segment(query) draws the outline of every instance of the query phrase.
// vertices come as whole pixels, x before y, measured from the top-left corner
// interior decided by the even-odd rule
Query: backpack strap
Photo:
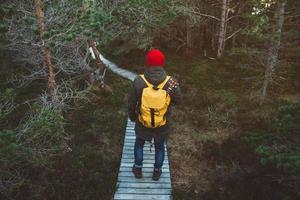
[[[164,81],[157,86],[160,90],[161,89],[164,87],[171,77],[172,76],[167,76]]]
[[[148,87],[154,87],[154,85],[147,81],[144,75],[145,74],[141,74],[140,76],[144,81]]]
[[[172,76],[167,76],[163,82],[159,84],[156,88],[162,89],[164,87],[171,77]],[[141,76],[140,74],[141,77],[144,81],[148,87],[154,87],[154,85],[147,81],[143,73]]]

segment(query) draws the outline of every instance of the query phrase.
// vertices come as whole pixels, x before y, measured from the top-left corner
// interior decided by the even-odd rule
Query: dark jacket
[[[165,125],[157,128],[149,128],[145,127],[140,123],[138,119],[138,115],[140,108],[141,97],[143,89],[147,86],[143,79],[138,75],[133,82],[133,86],[129,93],[128,105],[129,113],[129,117],[131,121],[136,121],[135,130],[137,136],[146,140],[150,142],[152,138],[159,139],[164,139],[168,134],[170,130],[169,124],[170,108],[168,108],[166,115],[167,121]],[[147,68],[144,74],[147,81],[154,85],[158,85],[166,79],[167,75],[164,69],[160,67],[156,67],[152,68]],[[177,87],[174,92],[171,93],[171,104],[179,104],[181,100],[181,94],[180,89],[181,88]],[[170,80],[168,81],[163,89],[168,88]]]

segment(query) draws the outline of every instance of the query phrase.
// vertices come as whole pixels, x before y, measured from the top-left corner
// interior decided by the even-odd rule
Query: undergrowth
[[[33,100],[25,104],[21,104],[32,96],[41,94],[38,82],[34,82],[21,90],[12,90],[7,84],[5,93],[0,96],[9,103],[14,103],[17,97],[17,106],[13,105],[11,112],[1,112],[1,125],[4,129],[0,131],[0,174],[1,178],[0,191],[0,199],[110,199],[113,195],[117,178],[125,126],[126,106],[127,101],[125,92],[130,87],[129,82],[109,73],[105,82],[110,86],[110,90],[98,89],[94,91],[90,91],[89,102],[76,102],[67,109],[62,110],[54,107],[43,98],[38,101]],[[36,83],[37,87],[33,90]]]

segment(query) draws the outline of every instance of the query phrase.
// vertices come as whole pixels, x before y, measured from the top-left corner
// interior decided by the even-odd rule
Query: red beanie
[[[153,49],[149,51],[146,56],[146,65],[149,67],[163,67],[165,64],[165,58],[164,54],[159,50],[157,49]]]

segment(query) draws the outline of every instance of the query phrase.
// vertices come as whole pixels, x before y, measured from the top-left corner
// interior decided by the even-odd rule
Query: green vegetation
[[[127,119],[127,93],[131,86],[129,82],[107,71],[104,79],[102,65],[92,60],[88,48],[93,45],[108,58],[122,67],[138,73],[143,72],[145,54],[152,46],[161,49],[167,54],[166,70],[179,80],[183,95],[183,104],[172,108],[172,131],[168,143],[174,199],[199,199],[250,200],[257,199],[288,200],[299,199],[300,151],[299,147],[300,115],[299,20],[300,2],[287,0],[216,1],[208,0],[127,0],[121,1],[87,0],[22,0],[4,0],[0,8],[0,199],[111,199],[114,192],[121,153],[125,123]]]
[[[285,170],[287,172],[295,175],[299,174],[300,166],[300,153],[298,145],[299,144],[300,116],[300,102],[296,102],[279,108],[279,113],[276,119],[274,119],[273,128],[267,133],[250,133],[246,136],[244,136],[244,140],[248,143],[255,148],[255,152],[261,156],[260,162],[262,165],[273,164],[276,168]]]
[[[25,186],[30,188],[28,180],[34,177],[29,177],[29,171],[35,170],[37,168],[43,168],[46,170],[52,170],[54,162],[53,157],[66,151],[65,138],[66,136],[63,129],[64,118],[60,112],[51,108],[47,105],[41,104],[35,104],[27,120],[14,130],[4,130],[0,132],[1,144],[1,164],[0,162],[3,185],[1,187],[1,191],[6,195],[10,196],[14,191],[19,190]]]
[[[114,94],[104,91],[100,91],[96,96],[92,95],[90,103],[83,103],[79,108],[63,111],[59,109],[54,109],[51,105],[44,102],[35,103],[30,107],[30,111],[17,127],[13,130],[2,130],[0,133],[0,153],[1,159],[0,163],[2,184],[0,189],[1,193],[1,198],[32,199],[39,199],[43,198],[54,199],[60,198],[65,199],[69,198],[74,199],[106,199],[114,193],[116,179],[120,160],[125,122],[126,104],[125,94],[122,89],[130,87],[127,81],[119,79],[113,75],[109,75],[110,86],[114,89]],[[17,112],[27,112],[28,108],[18,108]],[[24,197],[25,192],[28,196]],[[9,89],[7,91],[14,92]]]

